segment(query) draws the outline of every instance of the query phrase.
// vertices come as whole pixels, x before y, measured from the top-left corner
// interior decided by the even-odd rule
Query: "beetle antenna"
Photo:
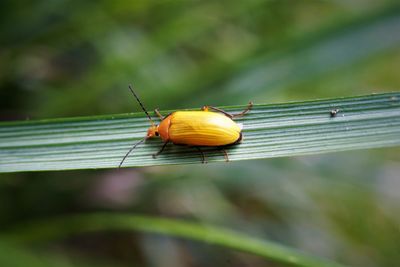
[[[132,93],[140,105],[142,109],[148,117],[152,125],[154,125],[154,123],[151,117],[147,111],[144,106],[139,99],[139,98],[135,92],[134,91],[131,84],[129,84],[129,88]]]
[[[146,140],[146,137],[142,139],[133,145],[127,153],[123,158],[118,167],[119,168],[121,168],[122,165],[125,160],[132,151],[135,148],[144,141]]]

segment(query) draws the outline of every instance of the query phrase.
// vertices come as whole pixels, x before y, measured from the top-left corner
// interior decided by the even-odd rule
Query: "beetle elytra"
[[[164,143],[158,152],[152,155],[154,159],[163,151],[167,144],[171,142],[177,145],[184,145],[194,147],[201,153],[203,163],[206,162],[204,154],[200,147],[216,147],[222,150],[227,161],[229,161],[228,156],[224,148],[227,146],[239,143],[242,139],[242,129],[240,125],[233,121],[233,118],[242,116],[251,110],[253,104],[250,102],[245,110],[237,114],[230,114],[218,108],[210,106],[204,106],[198,111],[175,111],[164,117],[156,108],[155,113],[161,120],[160,124],[155,124],[151,117],[130,85],[128,87],[149,119],[151,124],[144,138],[132,146],[123,158],[119,165],[120,168],[133,149],[146,140],[155,137],[160,137]]]

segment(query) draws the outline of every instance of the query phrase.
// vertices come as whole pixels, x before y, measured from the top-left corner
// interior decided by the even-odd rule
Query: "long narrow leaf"
[[[400,144],[400,92],[355,97],[282,104],[264,105],[255,105],[249,114],[236,121],[244,125],[243,133],[244,138],[241,144],[235,145],[227,149],[230,161],[300,155],[369,148],[394,146]],[[141,113],[128,114],[17,122],[0,123],[0,172],[82,169],[93,168],[116,168],[132,145],[145,136],[149,122],[145,115]],[[201,163],[200,154],[196,149],[170,144],[158,158],[153,159],[151,155],[157,151],[162,144],[161,140],[150,140],[136,148],[124,163],[123,167],[174,164]],[[218,149],[204,149],[208,162],[225,161],[223,153]],[[230,112],[241,111],[245,106],[225,108]],[[330,113],[333,109],[339,110],[335,116]]]
[[[64,238],[73,234],[98,231],[111,230],[137,230],[145,232],[170,235],[222,246],[258,255],[264,258],[296,266],[321,267],[338,267],[342,265],[320,258],[308,255],[296,250],[271,242],[266,241],[248,236],[235,231],[198,223],[136,215],[124,214],[117,214],[95,213],[94,214],[80,215],[51,219],[23,225],[15,230],[2,235],[0,233],[0,238],[10,242],[23,244],[47,241],[56,238]]]

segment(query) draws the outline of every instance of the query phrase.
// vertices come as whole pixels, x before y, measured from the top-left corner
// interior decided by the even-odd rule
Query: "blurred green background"
[[[170,109],[243,104],[251,100],[257,103],[271,103],[392,91],[400,89],[400,6],[397,1],[343,0],[317,1],[306,0],[290,1],[66,1],[0,1],[0,119],[4,121],[133,112],[140,110],[126,87],[132,82],[148,109]],[[126,212],[187,219],[224,226],[353,266],[400,266],[400,148],[391,148],[302,157],[203,165],[156,167],[119,170],[47,172],[2,174],[0,178],[0,227],[2,231],[26,221],[59,215],[97,211]],[[34,247],[35,257],[55,258],[59,266],[210,266],[283,266],[270,263],[258,257],[218,247],[163,236],[126,232],[103,232],[73,236]],[[21,266],[33,266],[30,257],[18,257]],[[16,255],[1,249],[0,258]]]

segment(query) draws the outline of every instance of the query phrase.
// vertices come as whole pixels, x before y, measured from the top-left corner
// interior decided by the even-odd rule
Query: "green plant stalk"
[[[251,112],[236,121],[244,125],[243,134],[244,138],[242,142],[227,149],[230,161],[313,154],[330,152],[393,146],[400,145],[400,92],[344,98],[279,104],[255,105]],[[127,114],[29,121],[6,122],[0,123],[0,172],[34,171],[103,168],[116,168],[131,146],[146,135],[149,122],[143,113]],[[201,162],[200,155],[196,149],[170,144],[156,160],[150,156],[161,147],[161,140],[150,140],[135,149],[124,163],[123,167],[197,163]],[[205,149],[208,162],[225,161],[224,156],[220,151],[213,149]],[[228,112],[237,112],[243,110],[246,106],[224,107]],[[340,111],[333,117],[331,112],[334,108]],[[171,111],[166,111],[162,114],[167,114]]]
[[[0,239],[15,244],[30,244],[36,242],[48,241],[54,239],[65,238],[74,234],[110,230],[135,230],[149,233],[162,234],[204,242],[250,253],[263,257],[263,258],[295,266],[336,267],[343,266],[328,260],[308,255],[299,251],[274,243],[251,237],[235,231],[199,223],[137,215],[121,214],[93,213],[95,214],[77,215],[50,219],[22,225],[4,234],[0,235]]]

